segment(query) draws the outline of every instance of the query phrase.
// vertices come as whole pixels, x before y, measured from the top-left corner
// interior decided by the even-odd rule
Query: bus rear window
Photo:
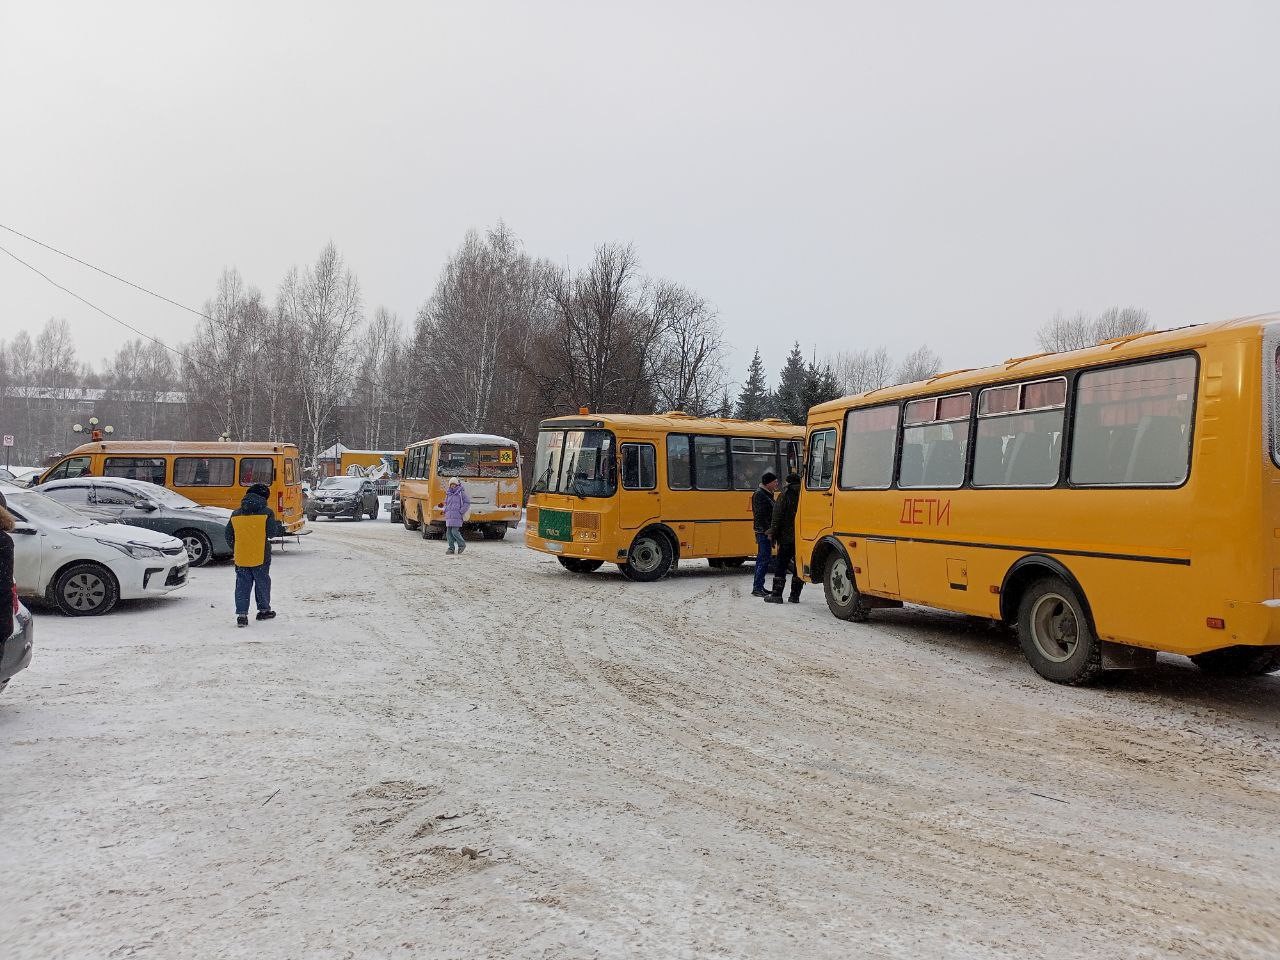
[[[442,476],[514,478],[520,474],[516,449],[512,446],[474,445],[443,443],[437,461],[437,475]]]
[[[240,460],[239,480],[240,486],[249,486],[259,483],[270,485],[274,482],[274,460],[269,457],[245,457]]]

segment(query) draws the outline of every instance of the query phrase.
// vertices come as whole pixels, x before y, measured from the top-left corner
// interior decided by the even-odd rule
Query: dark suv
[[[307,502],[306,515],[308,520],[314,522],[321,516],[332,518],[345,517],[358,521],[367,515],[371,520],[379,516],[380,502],[371,482],[365,478],[349,476],[324,477]]]

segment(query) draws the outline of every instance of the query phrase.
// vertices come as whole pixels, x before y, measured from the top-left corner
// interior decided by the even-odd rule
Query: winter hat
[[[460,482],[457,477],[451,477],[448,483],[448,486],[451,487],[457,486]]]
[[[761,478],[761,485],[767,485],[777,480],[777,476],[771,471],[766,471]]]
[[[798,474],[793,472],[788,474],[786,481],[788,485],[797,485],[801,482],[801,478]]]
[[[255,483],[249,487],[247,493],[258,496],[265,500],[269,499],[270,495],[270,490],[267,485],[260,483]]]

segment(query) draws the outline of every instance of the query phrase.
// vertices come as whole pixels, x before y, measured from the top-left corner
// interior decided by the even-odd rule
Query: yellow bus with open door
[[[477,531],[487,539],[504,539],[508,530],[519,526],[523,505],[522,462],[518,443],[510,438],[486,434],[454,433],[412,443],[404,452],[404,469],[399,488],[402,524],[409,530],[420,530],[424,539],[440,539],[445,535],[444,502],[449,479],[456,477],[462,482],[471,501],[471,510],[463,525],[463,531]]]

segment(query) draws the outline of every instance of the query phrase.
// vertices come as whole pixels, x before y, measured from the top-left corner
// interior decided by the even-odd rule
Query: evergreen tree
[[[795,342],[780,373],[778,387],[775,395],[774,414],[782,419],[794,424],[805,424],[807,417],[808,406],[809,372],[798,342]]]
[[[770,409],[770,397],[764,368],[758,347],[748,368],[747,379],[738,397],[735,413],[736,417],[746,420],[759,420],[769,415]]]
[[[804,397],[807,408],[838,399],[842,394],[836,375],[829,364],[817,365],[811,362],[806,369],[806,380]]]
[[[721,418],[731,418],[733,415],[733,405],[728,392],[727,388],[723,393],[716,415]]]

